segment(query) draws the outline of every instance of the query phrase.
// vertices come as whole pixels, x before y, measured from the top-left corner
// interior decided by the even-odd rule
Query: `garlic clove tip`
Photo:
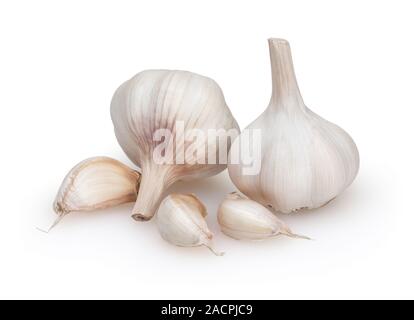
[[[291,238],[298,239],[308,240],[313,241],[313,239],[309,237],[304,235],[296,234],[292,232],[289,230],[281,230],[279,233],[279,235],[283,235]]]
[[[36,227],[37,230],[47,234],[58,225],[63,218],[68,214],[64,212],[59,212],[57,217],[50,227],[47,229],[46,230],[38,227]]]
[[[210,244],[203,244],[203,246],[204,246],[211,251],[214,255],[219,256],[224,256],[225,254],[226,253],[221,251],[217,251],[217,249],[213,246]]]

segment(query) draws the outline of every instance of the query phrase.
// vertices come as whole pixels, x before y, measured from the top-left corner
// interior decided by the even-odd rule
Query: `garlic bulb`
[[[243,137],[255,129],[261,130],[261,139],[252,143],[261,145],[260,170],[257,174],[248,175],[243,173],[243,165],[229,162],[229,172],[231,179],[240,191],[252,199],[281,212],[288,213],[304,208],[317,208],[327,203],[338,195],[352,183],[358,171],[359,165],[359,157],[357,148],[351,137],[342,129],[318,116],[305,106],[298,88],[294,72],[289,43],[285,40],[279,39],[269,39],[272,73],[273,91],[270,103],[267,109],[260,117],[247,127],[233,144],[230,153],[230,160],[234,157],[243,157],[242,151]]]
[[[310,239],[307,237],[298,235],[293,233],[287,225],[266,208],[260,204],[237,193],[232,193],[227,196],[218,209],[218,221],[223,233],[237,240],[261,240],[282,235],[297,238]]]
[[[58,218],[49,230],[55,226],[65,215],[73,211],[88,211],[106,208],[118,205],[123,203],[132,202],[136,200],[139,187],[140,174],[136,171],[116,160],[108,157],[94,157],[83,161],[76,165],[67,175],[63,181],[53,205],[54,211],[58,214]]]
[[[131,160],[142,169],[142,179],[137,201],[133,210],[133,216],[136,220],[143,221],[149,220],[153,217],[166,189],[179,180],[193,179],[215,175],[226,168],[229,145],[227,139],[220,139],[218,144],[215,134],[219,133],[220,137],[226,137],[226,133],[232,131],[232,136],[238,136],[239,128],[229,109],[226,104],[222,91],[215,81],[206,77],[185,71],[155,70],[148,70],[140,73],[124,83],[116,90],[111,103],[111,115],[117,139],[123,149]],[[217,159],[224,157],[223,163]]]
[[[215,255],[223,255],[223,253],[219,253],[214,250],[212,246],[212,241],[213,235],[210,231],[204,218],[208,215],[205,207],[199,199],[194,194],[171,194],[163,200],[157,212],[157,225],[162,238],[172,244],[184,247],[191,247],[204,246],[210,249]]]

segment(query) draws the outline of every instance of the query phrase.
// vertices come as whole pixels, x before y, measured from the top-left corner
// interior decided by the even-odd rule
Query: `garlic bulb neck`
[[[305,107],[300,93],[295,74],[291,51],[289,43],[285,40],[281,39],[272,38],[268,40],[269,46],[271,64],[272,82],[272,95],[270,105],[271,108],[303,108]]]
[[[173,182],[167,166],[162,166],[150,165],[144,167],[140,185],[140,191],[138,194],[137,200],[133,209],[132,218],[137,221],[149,221],[155,214],[165,192]]]

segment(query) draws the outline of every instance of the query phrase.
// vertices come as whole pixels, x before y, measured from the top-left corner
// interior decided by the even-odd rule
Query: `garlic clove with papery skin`
[[[321,207],[333,199],[346,189],[356,177],[359,167],[359,153],[353,140],[343,129],[317,115],[305,106],[300,93],[295,76],[289,43],[282,39],[269,39],[273,89],[271,100],[268,107],[262,115],[245,129],[239,137],[233,143],[229,157],[229,174],[232,181],[240,191],[251,199],[280,212],[287,213],[294,212],[304,208],[309,209]],[[258,161],[261,169],[253,174],[244,174],[244,164],[232,162],[233,158],[243,158],[246,148],[241,148],[243,135],[258,129],[261,133],[260,138],[252,143],[262,146]]]
[[[148,221],[153,217],[167,189],[179,180],[188,180],[202,178],[218,174],[227,167],[227,155],[230,145],[226,139],[208,139],[213,136],[212,131],[216,131],[223,136],[222,132],[227,132],[234,137],[238,135],[240,131],[236,121],[227,106],[221,89],[214,80],[191,72],[175,70],[147,70],[141,72],[121,85],[116,91],[111,102],[111,115],[117,140],[127,155],[142,171],[141,187],[133,211],[133,219],[140,221]],[[224,157],[224,162],[219,160]]]
[[[275,215],[262,205],[235,192],[228,195],[220,205],[218,211],[218,221],[223,233],[237,240],[262,240],[276,237],[282,235],[294,238],[310,239],[307,237],[292,233],[290,229],[282,220],[278,219]]]
[[[223,253],[217,252],[213,247],[212,241],[213,235],[209,229],[205,219],[207,215],[207,211],[203,203],[193,194],[170,194],[161,203],[156,214],[156,218],[158,229],[163,239],[174,245],[184,247],[193,247],[204,246],[211,250],[216,255],[223,255]]]
[[[140,173],[130,168],[117,160],[107,157],[94,157],[85,160],[76,165],[66,176],[63,181],[53,204],[54,211],[58,214],[58,218],[49,230],[55,226],[64,216],[73,211],[89,211],[111,207],[125,203],[132,202],[136,200],[139,187],[140,177]]]

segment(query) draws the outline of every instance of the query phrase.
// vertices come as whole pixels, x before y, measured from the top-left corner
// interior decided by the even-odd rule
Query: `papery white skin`
[[[111,207],[125,203],[132,202],[136,200],[139,188],[140,174],[119,161],[108,157],[95,157],[84,160],[71,169],[64,179],[53,204],[54,211],[58,214],[58,218],[49,230],[52,228],[67,214],[74,211],[89,211]]]
[[[237,240],[262,240],[276,237],[282,235],[297,238],[309,239],[309,238],[292,233],[290,229],[283,221],[278,218],[270,211],[262,205],[237,193],[232,193],[226,197],[219,207],[218,212],[218,221],[223,233]]]
[[[201,201],[194,194],[171,194],[163,200],[158,209],[156,217],[157,225],[160,233],[163,239],[174,245],[185,247],[193,247],[204,246],[210,249],[215,255],[221,255],[224,253],[219,253],[213,249],[212,241],[213,235],[210,231],[205,220],[207,214],[207,210]]]
[[[243,165],[229,163],[229,172],[231,179],[240,191],[252,199],[279,212],[288,213],[305,208],[309,209],[321,207],[337,196],[347,188],[355,178],[359,167],[359,156],[357,148],[351,137],[342,129],[336,125],[325,120],[313,112],[304,105],[295,77],[289,43],[282,39],[269,39],[270,55],[271,59],[273,90],[270,104],[264,113],[244,130],[257,129],[262,130],[261,140],[262,144],[261,169],[259,175],[243,175]],[[231,149],[229,158],[236,156],[239,151],[239,142],[236,138]]]
[[[176,122],[183,122],[185,130],[197,129],[207,137],[209,129],[222,129],[226,130],[235,129],[238,134],[240,129],[226,104],[222,91],[215,81],[206,77],[186,71],[156,70],[148,70],[140,73],[120,86],[116,91],[111,102],[111,115],[117,139],[123,149],[131,160],[142,169],[142,177],[141,186],[137,201],[133,210],[133,216],[136,220],[145,221],[152,218],[167,188],[179,180],[195,179],[210,176],[217,174],[226,168],[226,164],[202,164],[197,157],[201,157],[205,160],[209,155],[218,156],[221,142],[216,145],[208,141],[204,141],[199,144],[184,143],[176,146],[180,153],[186,154],[189,148],[209,151],[204,156],[196,153],[190,162],[187,158],[184,164],[167,164],[157,164],[153,157],[154,149],[161,143],[154,140],[154,134],[160,129],[166,129],[173,133],[174,141],[179,141],[184,137],[179,137],[175,131]],[[225,150],[227,156],[230,145]],[[176,153],[171,154],[175,160]]]

